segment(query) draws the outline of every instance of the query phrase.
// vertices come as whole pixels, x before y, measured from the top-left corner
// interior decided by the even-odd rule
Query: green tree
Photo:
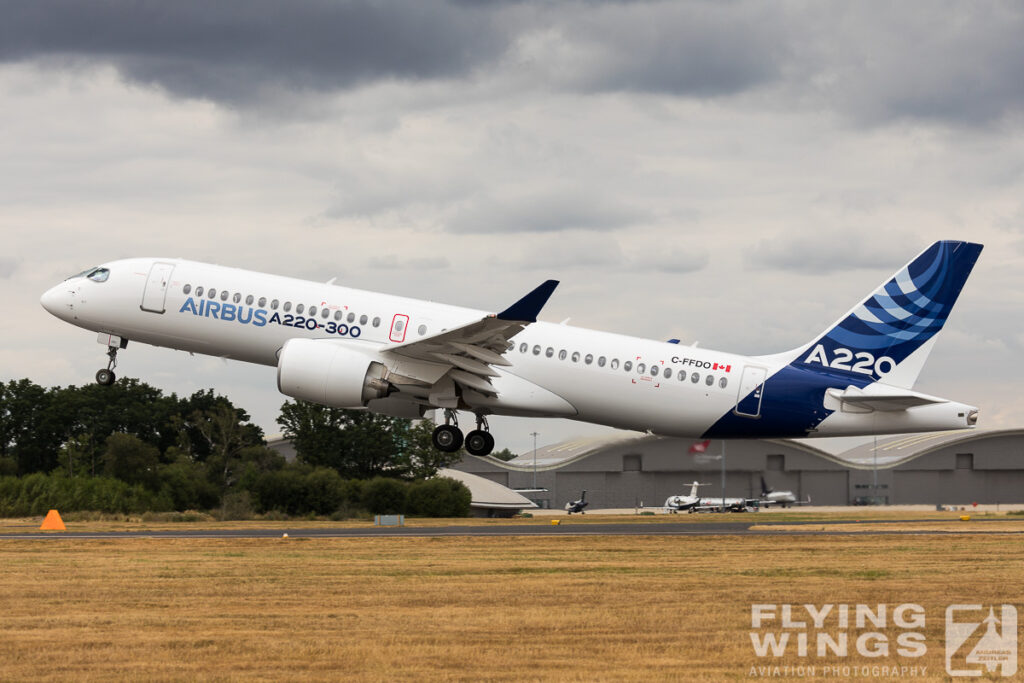
[[[506,462],[518,457],[515,453],[511,452],[508,448],[505,448],[500,450],[492,452],[490,455],[493,457]]]
[[[0,457],[4,462],[4,470],[14,469],[18,474],[49,471],[58,466],[58,450],[63,440],[63,430],[60,420],[53,415],[52,406],[53,400],[52,393],[26,378],[0,385]]]
[[[158,490],[159,486],[158,467],[160,463],[160,454],[157,448],[130,434],[116,433],[110,435],[105,442],[106,447],[103,455],[104,473],[108,476],[114,477],[130,484],[141,484],[152,490]]]
[[[368,479],[379,476],[413,479],[433,476],[438,468],[447,466],[461,459],[461,454],[443,453],[433,448],[431,441],[433,423],[423,420],[414,424],[408,420],[376,414],[369,411],[337,409],[303,401],[288,401],[282,407],[278,421],[286,438],[292,441],[299,459],[309,465],[334,469],[344,478]]]
[[[430,517],[465,517],[470,513],[471,493],[467,487],[462,483],[450,478],[441,477],[415,482],[410,485],[406,501],[406,509],[409,514]]]

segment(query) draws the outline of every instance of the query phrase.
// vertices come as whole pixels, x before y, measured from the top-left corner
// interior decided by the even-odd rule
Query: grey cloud
[[[369,268],[387,270],[414,270],[418,271],[447,269],[451,267],[450,261],[446,258],[419,257],[406,259],[400,259],[392,254],[370,257],[368,264]]]
[[[869,2],[819,6],[818,11],[792,15],[795,21],[801,22],[799,56],[792,64],[794,75],[791,86],[804,89],[807,97],[819,92],[836,109],[863,123],[878,124],[901,119],[934,121],[966,125],[983,125],[1022,111],[1024,104],[1024,81],[1019,77],[1024,60],[1024,8],[1015,3],[906,2],[889,5],[883,15]]]
[[[7,279],[11,277],[17,269],[19,264],[17,261],[10,259],[0,258],[0,279]]]
[[[928,244],[914,242],[897,235],[889,235],[883,243],[854,231],[831,233],[818,233],[813,235],[762,240],[744,254],[747,266],[754,269],[774,269],[790,272],[819,275],[852,270],[888,267],[897,268],[907,262]],[[871,232],[871,238],[879,233]]]
[[[678,249],[674,249],[666,252],[659,252],[635,258],[633,267],[640,270],[649,269],[671,274],[682,274],[702,271],[710,262],[710,257],[706,250],[700,249],[683,251]]]
[[[486,198],[475,200],[458,210],[447,226],[451,232],[465,234],[496,233],[548,233],[572,230],[607,231],[637,223],[648,218],[645,212],[598,198],[571,193],[567,194],[553,194],[494,199]]]
[[[261,98],[266,91],[334,90],[375,79],[418,79],[459,75],[500,53],[506,43],[488,12],[432,0],[413,3],[241,0],[212,3],[195,0],[176,0],[170,3],[109,2],[99,3],[53,0],[28,3],[7,0],[0,2],[0,59],[7,61],[38,59],[74,64],[82,61],[112,63],[129,79],[160,86],[175,95],[244,104]]]
[[[561,69],[568,84],[586,91],[636,91],[707,97],[737,93],[780,77],[787,51],[785,24],[778,13],[766,6],[750,3],[689,2],[644,4],[642,8],[631,4],[613,4],[597,9],[589,8],[564,21],[560,26],[567,45],[558,47],[548,58],[553,60],[555,74]]]

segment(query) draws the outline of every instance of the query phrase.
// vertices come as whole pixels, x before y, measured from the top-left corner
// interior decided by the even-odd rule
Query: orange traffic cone
[[[48,530],[65,531],[66,528],[57,510],[52,508],[47,514],[40,527],[40,530]]]

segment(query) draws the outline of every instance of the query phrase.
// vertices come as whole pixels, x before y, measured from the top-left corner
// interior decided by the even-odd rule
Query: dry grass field
[[[555,680],[714,681],[751,679],[751,667],[770,665],[901,664],[927,668],[913,680],[946,680],[942,651],[943,609],[952,602],[1017,603],[1024,592],[1024,541],[1015,535],[954,533],[947,536],[813,536],[410,538],[302,539],[0,539],[0,680]],[[927,653],[921,658],[758,658],[750,642],[752,603],[896,604],[916,602],[927,609]]]

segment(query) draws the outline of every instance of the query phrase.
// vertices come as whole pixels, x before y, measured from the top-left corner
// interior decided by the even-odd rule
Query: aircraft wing
[[[413,341],[388,347],[385,352],[401,357],[430,364],[462,386],[489,395],[495,395],[496,391],[489,378],[498,376],[493,367],[512,365],[503,356],[511,347],[509,340],[530,324],[537,321],[537,316],[559,283],[555,280],[547,280],[502,312]]]

